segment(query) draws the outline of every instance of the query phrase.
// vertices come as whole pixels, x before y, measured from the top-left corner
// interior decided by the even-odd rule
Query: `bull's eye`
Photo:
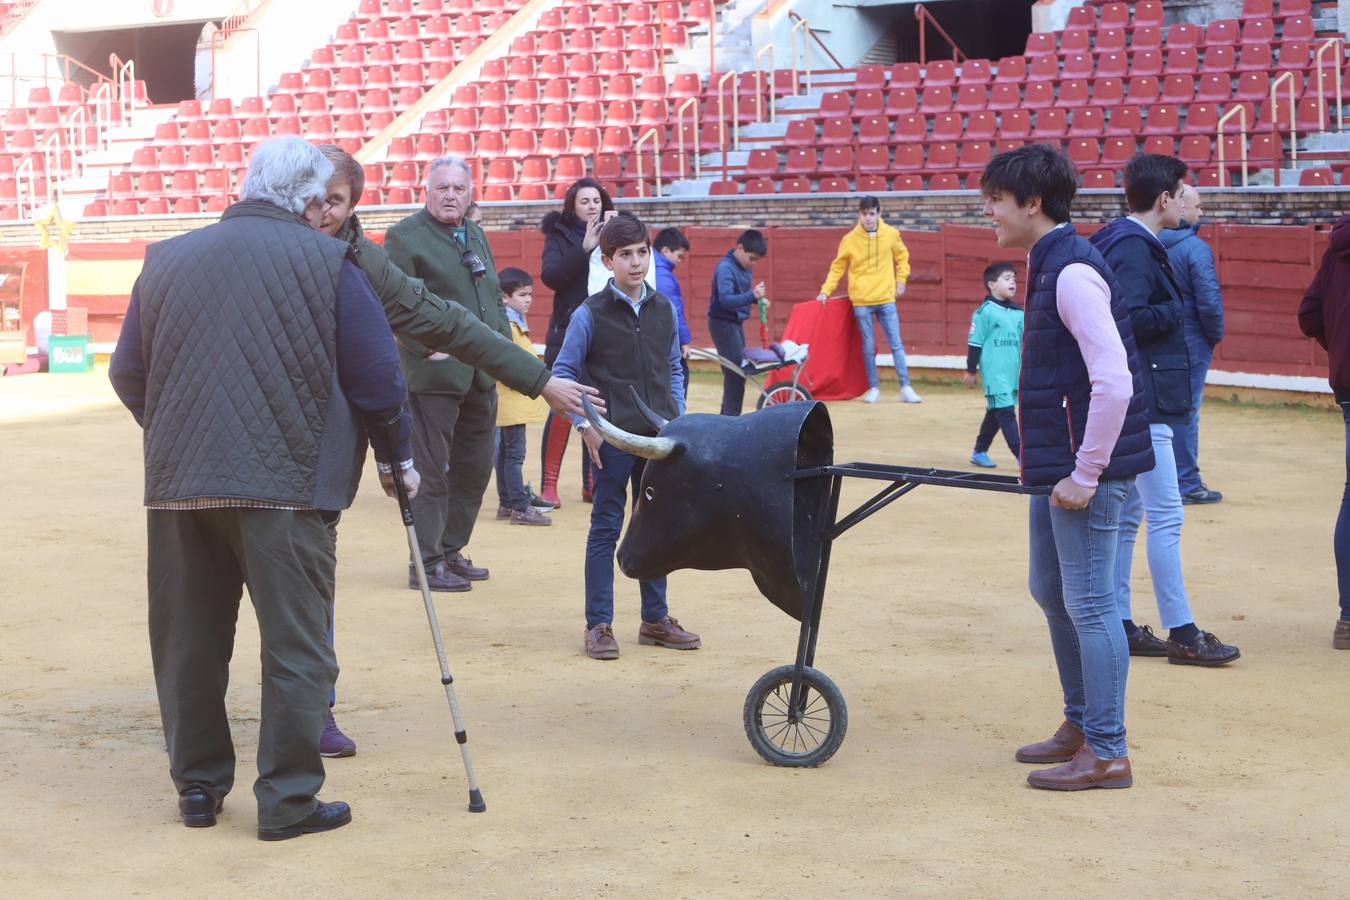
[[[644,496],[647,501],[651,501],[654,500],[655,492],[653,487],[649,486],[644,489]]]

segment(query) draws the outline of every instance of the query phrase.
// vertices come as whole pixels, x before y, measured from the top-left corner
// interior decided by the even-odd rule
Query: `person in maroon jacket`
[[[1334,532],[1333,545],[1337,571],[1340,611],[1333,635],[1333,648],[1350,650],[1350,214],[1342,217],[1333,228],[1330,242],[1315,278],[1307,290],[1298,311],[1299,324],[1304,333],[1318,341],[1329,355],[1329,382],[1345,418],[1347,433],[1347,482]]]

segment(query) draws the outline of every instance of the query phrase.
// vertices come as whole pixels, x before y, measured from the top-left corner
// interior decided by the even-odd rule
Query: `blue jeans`
[[[742,362],[746,344],[744,334],[743,323],[709,317],[709,332],[718,354],[734,365],[738,365]],[[743,377],[723,367],[723,390],[720,414],[726,416],[738,416],[742,413],[745,381]]]
[[[862,350],[869,386],[873,388],[878,386],[874,329],[873,322],[879,320],[891,349],[895,370],[902,386],[910,383],[900,331],[898,312],[894,301],[881,304],[866,306],[854,306],[853,310],[862,339]]]
[[[594,471],[593,500],[590,529],[587,540],[585,563],[585,609],[587,629],[602,623],[612,624],[614,600],[614,561],[615,551],[623,524],[625,507],[628,503],[627,490],[631,483],[634,504],[637,498],[645,460],[614,448],[607,443],[601,445],[600,455],[603,468]],[[666,578],[650,581],[639,581],[642,621],[655,622],[667,617]]]
[[[1125,691],[1129,662],[1128,645],[1116,610],[1113,579],[1120,511],[1132,483],[1125,481],[1101,481],[1088,507],[1079,511],[1050,506],[1047,496],[1035,496],[1030,499],[1029,536],[1029,588],[1046,616],[1065,703],[1064,718],[1085,733],[1087,743],[1100,759],[1127,757],[1124,720]]]
[[[523,466],[526,454],[526,426],[521,424],[497,428],[497,445],[495,453],[495,471],[499,506],[522,512],[529,506],[529,496],[524,487]]]
[[[1181,565],[1180,540],[1184,514],[1177,479],[1172,427],[1164,424],[1152,424],[1150,430],[1156,463],[1153,470],[1138,475],[1122,511],[1116,566],[1116,586],[1120,620],[1132,619],[1130,581],[1133,553],[1141,520],[1147,518],[1147,561],[1162,627],[1169,629],[1193,623],[1194,619],[1189,606]]]
[[[1350,402],[1341,404],[1346,425],[1346,460],[1347,478],[1340,510],[1334,532],[1334,552],[1337,571],[1341,619],[1350,621]]]
[[[1212,360],[1213,349],[1204,335],[1187,328],[1186,341],[1190,362],[1191,384],[1191,412],[1188,422],[1176,428],[1175,454],[1179,491],[1183,495],[1199,490],[1202,484],[1202,478],[1198,466],[1198,433],[1199,411],[1203,398],[1205,379]]]

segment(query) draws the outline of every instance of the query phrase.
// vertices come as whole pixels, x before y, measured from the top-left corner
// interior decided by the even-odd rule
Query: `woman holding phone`
[[[545,236],[539,277],[555,294],[545,342],[545,364],[552,366],[560,350],[571,315],[591,293],[588,283],[593,253],[598,246],[601,228],[614,211],[613,199],[601,184],[590,178],[581,178],[568,188],[561,211],[548,213],[541,222],[540,230]],[[539,497],[554,507],[560,506],[557,483],[572,424],[567,418],[551,413],[543,426],[542,471]],[[589,455],[582,452],[583,500],[589,500],[591,481]]]

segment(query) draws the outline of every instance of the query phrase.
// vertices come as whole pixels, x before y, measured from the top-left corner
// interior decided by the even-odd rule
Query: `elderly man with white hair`
[[[400,336],[400,361],[408,381],[412,417],[414,458],[424,480],[420,494],[412,503],[415,520],[424,524],[418,531],[421,555],[432,590],[464,592],[490,575],[487,568],[475,567],[465,554],[493,467],[493,443],[497,406],[496,383],[491,373]],[[493,255],[483,230],[466,216],[472,200],[472,176],[467,162],[458,156],[444,156],[431,161],[426,168],[425,207],[388,229],[384,245],[391,262],[403,272],[421,280],[432,294],[459,304],[510,341],[510,327],[502,301]],[[407,581],[410,588],[419,587],[411,564]]]
[[[224,702],[242,588],[248,587],[262,642],[262,699],[256,782],[259,839],[280,840],[339,827],[352,820],[349,805],[316,798],[325,776],[319,745],[337,667],[329,635],[335,572],[334,520],[352,501],[360,477],[368,432],[387,493],[392,490],[392,464],[404,467],[410,490],[416,490],[405,404],[406,389],[383,310],[363,273],[346,258],[346,245],[310,227],[318,222],[332,166],[317,149],[299,138],[278,138],[257,147],[238,201],[214,224],[150,246],[135,286],[110,371],[114,388],[143,429],[151,652],[172,777],[183,822],[190,827],[213,826],[234,780],[235,756]]]

